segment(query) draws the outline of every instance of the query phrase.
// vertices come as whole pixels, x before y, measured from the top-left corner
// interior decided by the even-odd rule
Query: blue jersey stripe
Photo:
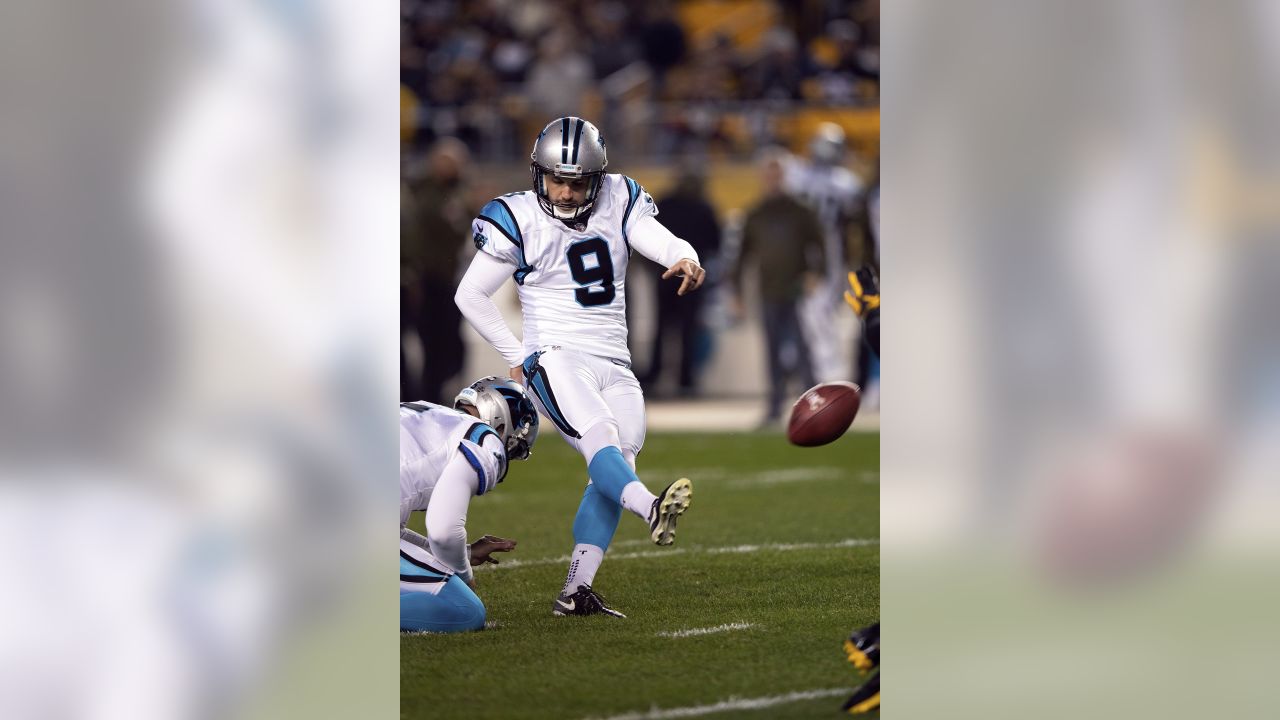
[[[510,208],[501,199],[495,199],[486,204],[481,210],[480,217],[496,227],[517,247],[523,247],[522,235],[518,224]]]
[[[537,362],[542,352],[534,352],[527,357],[523,363],[522,366],[526,378],[531,374],[533,370],[537,365]]]
[[[629,255],[631,251],[627,229],[627,224],[630,213],[640,196],[641,187],[639,183],[627,176],[623,176],[628,188],[629,198],[627,205],[622,217],[622,232],[624,240]]]
[[[569,423],[563,414],[550,387],[546,372],[542,367],[538,366],[533,369],[532,379],[530,384],[548,412],[553,423],[565,434],[575,438],[582,437]]]
[[[482,423],[475,423],[470,427],[465,439],[483,448],[483,441],[486,436],[492,436],[497,440],[499,445],[503,445],[502,439],[489,425]],[[507,463],[505,455],[499,463],[500,475],[494,484],[500,483],[504,479],[507,467]]]
[[[494,430],[488,424],[476,422],[472,425],[467,432],[466,439],[478,445],[482,445],[483,438],[487,434],[492,435],[500,440]]]
[[[575,438],[581,437],[563,416],[547,381],[545,370],[538,363],[542,351],[533,353],[527,357],[523,364],[523,371],[528,384],[543,405],[553,423],[563,432]]]
[[[542,373],[536,373],[531,384],[544,406],[548,411],[553,421],[559,428],[567,433],[572,434],[571,428],[561,414],[559,409],[551,398]]]
[[[471,465],[477,476],[478,484],[477,496],[482,495],[487,491],[487,484],[485,474],[482,466],[480,462],[466,446],[460,444],[459,449]]]
[[[516,246],[519,257],[519,265],[514,275],[517,284],[523,284],[525,277],[536,268],[529,265],[525,256],[522,233],[515,217],[509,206],[502,199],[495,199],[486,204],[481,211],[479,217],[494,226]]]

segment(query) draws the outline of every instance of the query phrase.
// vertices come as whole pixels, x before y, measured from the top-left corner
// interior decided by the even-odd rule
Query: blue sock
[[[639,480],[637,475],[624,458],[619,448],[615,446],[609,446],[598,451],[588,464],[588,471],[594,485],[598,487],[601,493],[616,504],[621,505],[621,497],[623,489],[631,482]]]
[[[573,524],[574,543],[594,545],[606,551],[619,523],[622,508],[618,503],[605,496],[594,480],[587,486]]]

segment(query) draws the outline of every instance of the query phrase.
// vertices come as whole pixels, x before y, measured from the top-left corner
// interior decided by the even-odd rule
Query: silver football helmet
[[[465,405],[475,409],[479,420],[487,424],[498,434],[505,446],[509,460],[522,460],[528,458],[538,434],[539,420],[537,411],[521,386],[512,380],[488,375],[460,391],[454,401],[454,408],[462,411]]]
[[[534,191],[544,212],[561,221],[583,221],[590,213],[601,186],[605,169],[608,164],[604,139],[596,126],[580,117],[563,117],[548,124],[536,139],[532,150],[530,166]],[[553,203],[549,195],[545,180],[548,174],[560,179],[586,178],[588,182],[586,197],[582,205]]]
[[[829,122],[824,122],[819,125],[810,142],[810,157],[813,162],[824,165],[836,165],[843,163],[846,147],[846,136],[844,130],[839,125]]]

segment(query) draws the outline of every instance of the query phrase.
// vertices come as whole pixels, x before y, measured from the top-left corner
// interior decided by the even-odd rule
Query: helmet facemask
[[[525,398],[516,406],[511,408],[513,416],[513,423],[512,430],[507,436],[506,446],[509,459],[516,460],[523,460],[528,458],[531,453],[531,447],[537,436],[538,426],[538,414],[531,401]]]
[[[600,188],[603,172],[582,173],[575,170],[581,170],[580,166],[572,166],[575,171],[568,171],[543,168],[535,162],[530,165],[534,190],[543,211],[556,219],[567,222],[584,221],[589,216]],[[547,183],[548,174],[565,183],[580,179],[586,179],[588,184],[585,199],[581,204],[558,204],[552,201]]]

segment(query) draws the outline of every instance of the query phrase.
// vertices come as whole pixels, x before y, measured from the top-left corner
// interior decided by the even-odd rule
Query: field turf
[[[655,493],[681,475],[694,480],[693,504],[680,521],[675,546],[660,549],[647,541],[647,525],[626,511],[594,587],[628,618],[551,616],[551,605],[563,582],[572,545],[571,524],[586,478],[583,460],[546,426],[529,462],[515,463],[499,489],[472,502],[467,526],[471,539],[485,533],[516,539],[519,548],[477,572],[478,593],[488,609],[488,630],[452,635],[401,634],[400,698],[403,718],[607,718],[757,699],[775,703],[766,707],[694,714],[707,717],[798,718],[837,717],[845,696],[860,680],[843,656],[840,645],[851,629],[877,620],[879,612],[879,434],[849,434],[826,447],[802,449],[789,446],[781,434],[649,434],[638,462],[641,477]],[[660,635],[709,628],[717,631],[682,636]],[[422,513],[416,513],[411,526],[422,531]]]

